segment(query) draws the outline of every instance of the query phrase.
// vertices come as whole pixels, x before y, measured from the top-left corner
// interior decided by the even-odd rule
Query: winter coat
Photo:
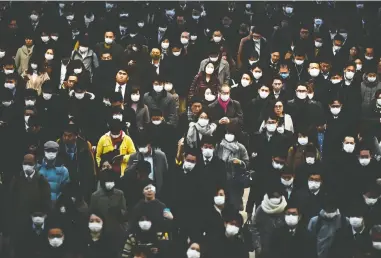
[[[161,92],[159,97],[156,92],[151,91],[144,94],[144,104],[147,105],[147,106],[150,111],[153,109],[160,109],[163,113],[164,118],[167,123],[175,127],[177,127],[178,119],[175,100],[173,98],[171,94],[165,91]]]
[[[381,84],[380,80],[378,76],[376,77],[376,81],[371,83],[371,82],[368,81],[367,78],[366,74],[363,75],[363,80],[361,84],[361,92],[362,106],[362,110],[365,111],[370,107],[371,103],[372,100],[375,99],[375,93],[379,90],[381,89]]]
[[[122,177],[126,168],[131,155],[132,154],[136,152],[134,144],[131,138],[123,132],[122,133],[122,137],[123,139],[120,145],[119,150],[120,155],[124,155],[123,159],[121,163],[121,175]],[[110,135],[110,131],[100,138],[98,144],[97,143],[96,157],[96,161],[99,168],[101,160],[101,155],[115,150],[113,145],[112,144],[112,140]]]
[[[221,85],[216,75],[212,74],[209,82],[206,81],[206,76],[205,72],[200,72],[195,76],[188,93],[188,101],[190,101],[193,96],[196,96],[204,100],[204,96],[206,89],[210,89],[212,94],[216,96],[217,96],[219,88]]]
[[[90,74],[90,80],[92,79],[94,70],[99,66],[99,63],[98,58],[94,51],[90,49],[87,51],[87,55],[84,57],[76,50],[73,51],[71,57],[72,60],[81,60],[81,61],[85,67],[85,68]]]
[[[45,160],[43,160],[42,164],[38,165],[37,168],[40,174],[44,176],[47,180],[50,186],[51,194],[51,199],[52,201],[56,201],[59,197],[61,194],[65,184],[66,184],[70,181],[69,177],[69,173],[66,167],[64,166],[58,166],[48,167],[48,166]]]
[[[226,60],[222,59],[221,58],[218,68],[218,78],[220,85],[227,84],[229,83],[230,77],[230,68],[229,64]],[[200,64],[199,71],[198,71],[199,73],[203,71],[204,71],[205,68],[208,62],[210,62],[210,59],[208,58],[203,60],[202,60]],[[216,70],[216,67],[215,68]]]
[[[43,83],[51,79],[50,78],[48,74],[49,73],[44,72],[40,74],[36,75],[23,72],[22,77],[26,76],[28,79],[28,81],[26,83],[26,88],[29,89],[29,88],[33,89],[37,91],[38,95],[41,95],[42,91],[42,87]]]
[[[29,48],[30,52],[29,54],[28,52],[28,48],[24,45],[18,49],[16,55],[15,60],[16,68],[18,72],[18,74],[22,75],[21,74],[28,69],[29,60],[33,53],[34,46],[33,46]]]

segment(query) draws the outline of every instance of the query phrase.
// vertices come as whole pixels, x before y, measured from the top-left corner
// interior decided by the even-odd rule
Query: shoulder
[[[291,104],[295,103],[295,100],[293,99],[290,100],[289,101],[288,99],[287,104]]]
[[[154,151],[156,157],[163,158],[166,156],[164,152],[160,150],[156,149],[155,152]]]
[[[114,194],[118,196],[123,196],[124,195],[123,191],[122,191],[119,189],[114,188]]]
[[[209,104],[208,107],[211,108],[215,107],[217,105],[218,101],[219,100],[215,100],[215,101]]]

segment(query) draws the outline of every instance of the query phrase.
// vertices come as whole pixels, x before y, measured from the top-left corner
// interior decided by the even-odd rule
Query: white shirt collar
[[[222,213],[220,209],[215,205],[214,206],[215,208],[218,213],[222,216]]]
[[[353,235],[358,234],[362,234],[363,230],[364,232],[365,226],[363,226],[362,230],[360,232],[356,232],[353,228],[354,227],[350,227],[352,228],[352,231]]]
[[[213,158],[213,156],[208,159],[203,156],[204,163],[208,160],[210,163]]]
[[[312,194],[317,195],[319,193],[320,189],[318,190],[314,193]]]
[[[35,171],[30,175],[28,175],[24,173],[25,177],[28,178],[33,178],[33,177],[35,173]]]

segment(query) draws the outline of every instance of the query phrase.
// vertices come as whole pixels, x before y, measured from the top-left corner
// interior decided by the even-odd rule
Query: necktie
[[[259,42],[255,42],[255,49],[258,54],[259,57],[260,55],[260,43]]]
[[[205,160],[205,165],[208,166],[210,162],[210,160],[208,159]]]
[[[120,84],[118,87],[118,91],[121,95],[122,93],[122,86]]]
[[[32,181],[32,178],[29,176],[27,176],[27,181],[30,182]]]

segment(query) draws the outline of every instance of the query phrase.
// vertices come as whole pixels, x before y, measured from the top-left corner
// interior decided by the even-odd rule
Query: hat
[[[27,89],[25,91],[24,97],[25,99],[32,98],[37,98],[38,94],[36,90],[31,88]]]
[[[52,93],[54,92],[52,82],[51,80],[47,80],[49,81],[45,81],[42,86],[42,92],[47,93]]]
[[[68,132],[72,133],[77,134],[79,133],[79,129],[77,125],[75,124],[67,123],[69,124],[66,124],[64,128],[64,132]]]
[[[45,143],[44,146],[44,150],[54,150],[58,151],[59,147],[59,144],[57,142],[51,141],[49,141]]]

